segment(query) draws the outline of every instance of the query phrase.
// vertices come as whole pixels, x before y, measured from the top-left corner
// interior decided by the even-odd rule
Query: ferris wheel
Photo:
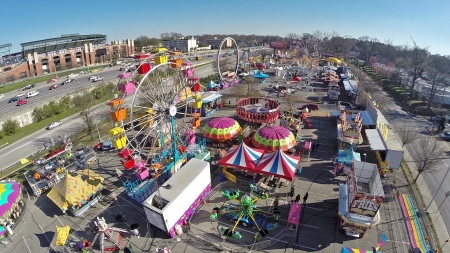
[[[249,49],[245,49],[242,53],[239,59],[239,66],[245,73],[249,73],[250,69],[251,61],[250,63],[251,53]]]
[[[304,40],[299,44],[299,48],[298,48],[296,53],[296,57],[299,61],[301,65],[311,67],[316,66],[319,58],[318,49],[317,43],[316,43],[312,40]]]
[[[235,40],[231,37],[227,37],[222,40],[218,48],[216,59],[216,66],[218,73],[220,81],[221,82],[226,85],[230,85],[234,84],[238,82],[238,70],[240,61],[239,52],[239,48]]]
[[[176,161],[182,157],[185,150],[187,139],[193,137],[189,134],[193,131],[188,112],[198,89],[192,88],[199,86],[193,67],[189,62],[183,64],[177,59],[171,60],[158,58],[167,56],[153,56],[143,59],[138,59],[141,61],[133,73],[124,73],[119,76],[119,87],[124,95],[120,98],[111,101],[113,120],[119,123],[120,127],[116,127],[116,133],[110,133],[117,136],[116,141],[121,141],[120,145],[115,145],[116,149],[127,148],[141,160],[146,163],[160,162],[164,158],[172,158]],[[158,65],[152,66],[153,61]]]

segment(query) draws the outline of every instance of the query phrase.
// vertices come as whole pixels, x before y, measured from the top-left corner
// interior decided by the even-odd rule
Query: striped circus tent
[[[300,157],[293,156],[285,154],[280,148],[276,152],[265,154],[259,161],[255,169],[255,173],[261,173],[268,174],[284,178],[290,181],[293,181],[295,173],[297,168],[300,163],[301,159]]]
[[[243,142],[238,146],[236,145],[230,148],[223,158],[220,159],[218,164],[222,166],[227,166],[244,169],[254,169],[259,160],[264,154],[264,150],[257,149],[249,147]]]

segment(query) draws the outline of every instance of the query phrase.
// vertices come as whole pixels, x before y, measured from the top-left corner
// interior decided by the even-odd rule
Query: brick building
[[[62,35],[61,37],[35,41],[21,44],[22,48],[21,52],[4,56],[0,61],[0,74],[1,82],[8,82],[22,78],[39,76],[45,74],[57,71],[66,70],[78,67],[104,63],[106,62],[135,54],[134,43],[134,39],[127,39],[123,41],[112,41],[111,44],[106,44],[106,35],[97,34],[85,35],[72,34],[70,35]]]

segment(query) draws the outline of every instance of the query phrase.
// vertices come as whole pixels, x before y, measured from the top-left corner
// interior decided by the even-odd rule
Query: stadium
[[[101,64],[124,57],[127,57],[134,54],[134,39],[128,39],[121,41],[112,41],[111,44],[106,44],[107,36],[99,34],[82,35],[76,34],[67,34],[60,37],[34,41],[20,44],[22,48],[21,52],[13,53],[9,52],[12,46],[12,43],[0,45],[0,84],[28,77],[34,77],[63,70],[92,65]]]

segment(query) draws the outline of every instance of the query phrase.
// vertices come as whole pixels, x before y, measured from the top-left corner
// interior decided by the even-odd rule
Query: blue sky
[[[421,1],[417,0],[379,0],[375,1],[359,0],[342,0],[338,1],[320,0],[282,0],[278,1],[258,0],[237,0],[215,1],[196,0],[188,1],[173,0],[169,1],[145,0],[71,0],[16,0],[12,1],[2,1],[0,19],[2,26],[0,33],[0,44],[13,43],[13,52],[21,50],[20,43],[49,38],[58,37],[62,34],[76,33],[83,34],[100,33],[108,36],[108,41],[135,38],[141,35],[157,37],[164,32],[178,32],[184,34],[240,34],[277,35],[284,36],[288,33],[311,33],[316,30],[335,31],[342,35],[349,35],[357,38],[364,35],[377,38],[381,40],[392,39],[394,44],[398,45],[407,43],[411,44],[410,34],[419,46],[428,46],[432,53],[450,55],[450,1],[446,0]]]

